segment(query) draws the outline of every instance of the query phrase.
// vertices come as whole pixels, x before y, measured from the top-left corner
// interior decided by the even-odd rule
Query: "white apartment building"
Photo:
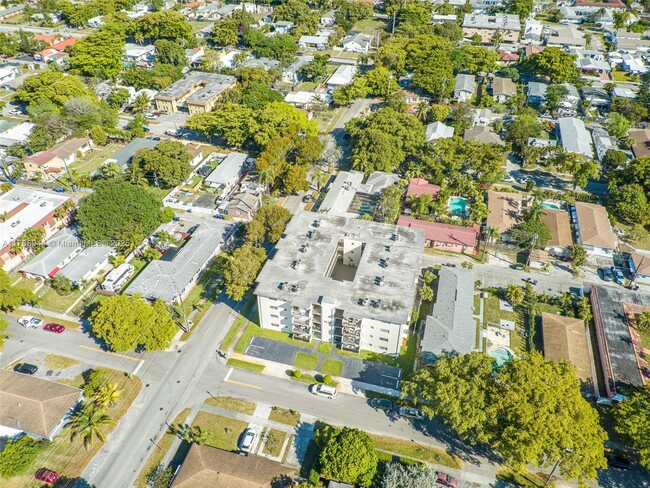
[[[261,327],[292,334],[294,339],[310,342],[314,339],[332,343],[344,350],[357,352],[362,349],[385,354],[398,354],[402,345],[406,343],[424,246],[424,237],[421,230],[320,213],[303,212],[292,219],[258,277],[255,292],[257,299]]]

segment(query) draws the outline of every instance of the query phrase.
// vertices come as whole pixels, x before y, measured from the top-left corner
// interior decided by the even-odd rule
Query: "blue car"
[[[618,269],[614,269],[612,270],[614,277],[614,281],[618,284],[624,284],[625,280],[625,277],[623,273]]]

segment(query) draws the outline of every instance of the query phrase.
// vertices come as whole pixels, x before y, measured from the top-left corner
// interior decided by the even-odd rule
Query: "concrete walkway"
[[[27,305],[20,305],[18,309],[33,315],[43,316],[55,318],[72,322],[83,323],[82,319],[78,317],[66,314],[59,313],[48,310],[41,310],[40,308]]]

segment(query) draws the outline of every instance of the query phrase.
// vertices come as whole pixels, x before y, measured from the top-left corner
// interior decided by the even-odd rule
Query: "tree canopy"
[[[78,76],[66,75],[59,71],[45,70],[37,74],[26,78],[16,91],[17,98],[28,105],[41,101],[49,102],[61,108],[67,100],[77,97],[91,96]]]
[[[124,48],[125,39],[115,32],[106,30],[101,30],[88,35],[83,38],[71,47],[70,64],[71,72],[87,76],[96,77],[102,79],[112,79],[116,77],[122,69],[123,46]]]
[[[467,355],[439,357],[433,365],[420,369],[405,385],[404,392],[417,398],[423,411],[430,416],[438,415],[468,441],[484,441],[496,448],[505,459],[507,464],[518,470],[525,469],[526,465],[549,466],[557,461],[561,472],[569,477],[581,479],[594,479],[598,469],[605,467],[604,444],[607,436],[599,424],[597,413],[581,395],[579,381],[572,365],[565,361],[558,362],[546,359],[538,352],[505,363],[495,372],[495,361],[479,352]]]
[[[191,171],[190,162],[192,158],[185,145],[177,141],[161,141],[153,148],[144,148],[137,151],[133,156],[131,164],[127,171],[127,178],[133,183],[137,183],[143,176],[149,185],[156,185],[165,188],[173,188],[185,180]]]
[[[329,479],[337,480],[355,485],[370,486],[375,474],[378,460],[373,441],[366,432],[355,428],[344,427],[340,429],[333,429],[325,436],[327,437],[319,455],[319,461],[322,475]]]
[[[224,264],[222,272],[225,286],[226,294],[232,299],[236,301],[241,300],[250,287],[254,282],[266,258],[265,250],[247,243],[242,246],[232,251]]]
[[[118,248],[122,250],[130,250],[136,247],[160,222],[161,200],[143,188],[124,181],[105,180],[97,183],[92,194],[86,196],[80,201],[77,215],[83,240],[87,242],[101,242]]]
[[[640,455],[640,464],[650,471],[650,436],[647,435],[650,430],[650,386],[647,385],[643,387],[635,390],[626,395],[628,397],[625,401],[617,403],[614,409],[615,427],[617,432],[623,435]]]
[[[31,303],[35,302],[36,298],[30,290],[13,286],[10,276],[2,269],[0,269],[0,310],[4,312],[12,311],[19,307],[23,303]]]
[[[276,204],[262,206],[255,214],[252,220],[247,226],[245,240],[249,243],[256,245],[260,245],[266,243],[276,243],[280,238],[286,226],[292,215],[288,210],[281,206]]]
[[[575,56],[566,52],[560,48],[556,47],[547,47],[544,51],[533,54],[526,59],[526,69],[536,75],[548,77],[552,82],[556,83],[571,82],[575,80],[577,75],[576,73]]]
[[[162,350],[169,346],[178,329],[165,303],[160,300],[150,304],[138,296],[119,295],[103,299],[91,314],[90,321],[93,333],[108,344],[113,351],[129,351],[141,346],[148,350]]]

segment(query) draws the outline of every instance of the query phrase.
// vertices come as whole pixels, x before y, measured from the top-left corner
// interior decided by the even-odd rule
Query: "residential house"
[[[438,291],[431,315],[427,315],[420,345],[420,360],[419,365],[423,366],[434,363],[438,358],[447,355],[468,354],[475,350],[477,331],[477,326],[473,316],[473,305],[475,274],[473,270],[456,267],[442,266],[439,271],[437,283]]]
[[[478,125],[476,126],[465,130],[463,136],[465,141],[476,141],[481,143],[492,144],[497,144],[503,146],[505,145],[505,142],[493,131],[491,127],[487,126]]]
[[[0,20],[5,20],[11,18],[20,14],[25,10],[25,4],[20,4],[18,5],[14,5],[6,8],[0,11]]]
[[[598,13],[604,9],[608,9],[620,11],[627,9],[627,5],[621,0],[594,1],[588,0],[575,0],[575,6],[578,10],[587,14],[594,13]]]
[[[341,41],[341,46],[343,47],[343,51],[348,52],[352,52],[366,54],[368,53],[371,47],[372,41],[372,36],[357,32],[351,32],[345,37]]]
[[[591,107],[608,107],[611,103],[611,98],[605,89],[587,86],[581,88],[582,97],[585,101],[589,102]]]
[[[524,43],[540,43],[542,39],[543,31],[543,23],[539,21],[528,18],[525,23],[521,41]]]
[[[356,217],[351,213],[348,210],[357,192],[363,183],[364,177],[364,172],[352,170],[350,171],[340,171],[334,181],[330,183],[327,189],[327,193],[319,208],[319,212],[342,217]]]
[[[243,153],[233,152],[226,155],[221,160],[219,164],[207,178],[203,182],[204,185],[214,190],[219,191],[221,195],[228,195],[239,180],[243,168],[248,155]]]
[[[498,120],[502,120],[504,118],[504,114],[492,109],[488,108],[482,108],[480,109],[472,109],[472,125],[474,126],[481,125],[485,126],[493,124]]]
[[[631,148],[633,156],[636,158],[647,156],[650,156],[650,129],[644,129],[642,130],[633,130],[629,131],[628,135],[635,141]]]
[[[20,270],[21,274],[26,277],[43,281],[53,277],[83,250],[83,245],[76,232],[68,227],[65,227],[59,231],[50,239],[46,243],[45,249],[28,261]]]
[[[122,58],[123,63],[127,66],[132,65],[137,65],[142,66],[153,63],[155,60],[155,54],[156,50],[154,45],[147,45],[127,43],[124,47],[125,53]]]
[[[237,219],[248,220],[252,220],[254,214],[259,207],[261,202],[260,199],[260,195],[256,195],[246,192],[234,194],[228,202],[223,214],[225,214]]]
[[[583,72],[594,74],[610,73],[612,69],[609,62],[606,60],[605,56],[602,52],[597,50],[575,49],[569,49],[569,53],[576,56],[576,67]]]
[[[516,15],[500,13],[492,15],[476,14],[471,14],[465,14],[462,26],[463,30],[463,34],[465,38],[470,38],[477,34],[481,37],[483,44],[491,44],[495,38],[499,38],[500,42],[511,43],[518,42],[521,28],[519,17]]]
[[[589,159],[593,159],[594,154],[590,135],[585,126],[584,122],[580,119],[573,117],[562,117],[557,120],[556,128],[557,136],[561,143],[563,151],[569,153],[575,153],[580,154]]]
[[[545,102],[546,98],[546,92],[548,88],[548,84],[539,82],[529,82],[527,86],[527,99],[529,104],[537,105],[541,105]]]
[[[329,36],[325,35],[302,35],[298,41],[298,46],[302,49],[312,49],[323,50],[327,49]]]
[[[154,98],[157,110],[166,111],[172,113],[179,111],[182,107],[186,107],[190,114],[205,113],[213,109],[221,95],[236,84],[236,78],[232,76],[196,71],[190,71],[182,78],[159,92]]]
[[[458,74],[456,77],[454,91],[454,97],[460,102],[466,102],[471,99],[474,94],[476,90],[476,80],[474,75],[468,74]]]
[[[288,92],[284,100],[285,102],[298,107],[304,107],[309,108],[315,103],[323,103],[328,106],[332,100],[332,96],[327,93],[317,93],[302,91],[296,92]]]
[[[106,159],[105,163],[112,162],[116,163],[121,166],[124,171],[131,162],[131,159],[138,150],[146,148],[155,148],[159,142],[152,139],[144,138],[135,138],[115,153],[110,157]]]
[[[577,110],[580,100],[580,95],[577,89],[574,85],[567,83],[562,84],[567,90],[567,94],[560,100],[558,104],[560,108],[568,109]]]
[[[635,283],[650,284],[650,254],[633,251],[629,253],[628,264],[629,271],[632,278]]]
[[[230,488],[270,488],[283,486],[283,481],[291,480],[295,472],[279,463],[258,455],[242,456],[237,453],[227,451],[208,446],[192,443],[190,448],[170,488],[213,488],[217,487]]]
[[[639,57],[634,56],[630,54],[622,54],[622,64],[623,70],[634,75],[640,75],[646,73],[647,69],[648,69],[643,60]]]
[[[104,280],[101,284],[101,288],[107,291],[116,293],[126,284],[133,274],[135,270],[135,267],[129,263],[124,262],[112,270],[106,275]]]
[[[408,333],[418,277],[420,273],[424,239],[420,230],[348,217],[303,211],[293,216],[276,246],[274,255],[265,264],[256,281],[256,292],[261,328],[290,333],[294,339],[310,342],[314,339],[333,344],[344,350],[358,352],[362,349],[383,354],[397,354],[408,339]],[[399,382],[396,378],[393,389],[397,389]]]
[[[586,45],[586,40],[583,32],[574,26],[559,26],[553,29],[550,34],[546,38],[546,46],[551,47],[574,48],[584,48]]]
[[[545,208],[541,216],[541,220],[546,224],[549,229],[551,237],[544,250],[553,256],[558,257],[567,257],[570,253],[570,248],[573,244],[572,231],[569,216],[566,210]]]
[[[320,20],[320,24],[325,27],[329,27],[334,25],[336,22],[336,11],[334,10],[330,10],[321,16]]]
[[[583,246],[589,256],[612,258],[618,244],[618,240],[616,235],[612,230],[610,221],[605,207],[597,204],[581,202],[576,202],[572,205],[571,214],[577,243]]]
[[[440,24],[449,23],[447,22],[453,23],[457,23],[458,17],[457,15],[453,14],[443,15],[437,14],[433,11],[431,17],[431,21],[433,25]]]
[[[508,241],[510,238],[509,234],[513,227],[522,222],[522,194],[518,193],[509,193],[490,190],[487,193],[487,206],[489,212],[486,221],[486,228],[497,230],[502,241]]]
[[[26,175],[29,178],[39,177],[45,180],[51,179],[55,175],[63,171],[64,163],[58,156],[51,151],[41,151],[23,159],[23,163]]]
[[[1,67],[0,68],[0,83],[5,83],[14,79],[21,74],[18,65],[6,65]]]
[[[573,366],[586,394],[592,395],[597,394],[595,390],[595,372],[585,323],[584,319],[564,316],[552,313],[543,312],[541,317],[543,340],[543,350],[545,358],[554,361],[567,361]]]
[[[185,49],[185,55],[189,65],[194,66],[200,64],[201,60],[205,55],[205,50],[203,46],[189,49]]]
[[[617,141],[608,134],[606,130],[600,127],[594,127],[592,130],[592,137],[596,154],[599,162],[602,162],[608,150],[618,150],[618,146]]]
[[[52,44],[62,39],[61,35],[56,33],[50,34],[35,34],[32,39],[36,42],[41,42],[48,46],[52,45]]]
[[[454,127],[446,126],[444,123],[437,121],[426,126],[426,137],[429,142],[434,140],[452,138],[454,134]]]
[[[201,274],[232,239],[236,226],[223,220],[213,220],[202,222],[189,236],[186,243],[176,252],[166,252],[160,259],[151,261],[128,286],[124,292],[129,295],[139,295],[148,300],[160,299],[168,303],[175,303],[185,298],[198,279]]]
[[[484,12],[502,9],[504,5],[504,0],[470,0],[469,3],[474,9],[475,12]]]
[[[330,77],[326,83],[329,88],[335,88],[351,84],[353,81],[357,71],[357,66],[351,65],[340,65],[337,69]]]
[[[507,103],[511,98],[517,94],[517,86],[510,78],[494,77],[491,82],[491,89],[492,95],[494,99],[497,103]]]
[[[265,71],[269,71],[270,69],[279,68],[281,67],[280,62],[276,60],[263,57],[264,58],[252,58],[248,59],[242,64],[241,68],[261,68],[265,70]]]
[[[69,47],[73,45],[82,38],[79,37],[72,37],[52,44],[47,48],[40,52],[35,54],[33,58],[37,61],[40,61],[48,63],[55,60],[58,54],[64,54],[64,50]]]
[[[550,139],[532,138],[532,137],[527,140],[527,146],[536,148],[540,149],[539,159],[546,161],[550,155],[554,153],[557,146],[557,141]]]
[[[22,143],[27,141],[35,125],[36,124],[25,122],[19,124],[3,120],[0,120],[0,147],[8,147],[13,145]]]
[[[594,326],[596,338],[594,354],[598,354],[600,371],[605,380],[599,386],[604,389],[606,398],[624,400],[623,396],[629,388],[640,387],[650,382],[650,370],[640,337],[633,322],[635,315],[649,309],[650,295],[617,287],[592,285],[589,297],[593,314]]]
[[[440,186],[433,184],[429,183],[428,180],[421,178],[411,178],[408,185],[406,194],[407,198],[410,197],[418,197],[424,195],[431,195],[433,200],[437,199],[438,195],[440,192]]]
[[[91,151],[94,147],[93,141],[90,137],[86,136],[85,137],[73,138],[60,143],[51,148],[50,150],[54,155],[58,157],[66,164],[71,164],[80,156],[84,155]]]
[[[0,437],[7,438],[14,438],[24,434],[37,439],[52,441],[61,431],[83,398],[83,390],[69,385],[15,372],[5,369],[0,369],[0,430]]]
[[[560,6],[558,10],[562,18],[563,19],[559,22],[564,25],[575,24],[580,24],[584,21],[584,17],[581,13],[577,12],[575,8],[564,5],[565,6]]]
[[[102,25],[104,24],[103,17],[104,16],[100,15],[88,19],[87,23],[89,27],[94,28],[98,28]]]
[[[425,242],[428,247],[466,254],[478,254],[480,229],[477,225],[467,227],[428,221],[419,220],[408,216],[400,216],[397,223],[398,226],[420,229],[424,231]]]
[[[359,186],[358,193],[373,196],[379,196],[385,189],[393,186],[400,181],[400,176],[397,174],[379,171],[375,171],[369,175],[365,183]]]
[[[612,92],[612,97],[617,98],[621,98],[632,99],[636,98],[637,94],[634,88],[625,86],[616,86]]]
[[[509,51],[499,51],[499,60],[498,64],[501,66],[509,66],[517,64],[519,61],[520,57],[517,53]]]
[[[100,244],[86,247],[79,253],[56,274],[67,278],[73,285],[80,286],[87,282],[91,282],[98,277],[101,271],[107,267],[109,260],[109,256],[115,253],[115,248]]]
[[[313,61],[313,56],[301,56],[299,58],[286,68],[283,69],[282,76],[282,81],[285,83],[289,83],[293,85],[297,84],[301,81],[302,77],[300,73],[300,69],[304,66]]]
[[[239,50],[233,49],[234,50],[223,51],[219,56],[218,65],[225,68],[229,68],[233,69],[237,67],[237,63],[239,58],[242,53],[243,52]]]
[[[272,24],[272,31],[276,34],[289,34],[295,27],[295,23],[288,21],[278,21]]]
[[[626,28],[616,29],[612,37],[615,50],[622,53],[633,53],[639,51],[645,52],[650,51],[650,41],[644,33],[629,32]]]

